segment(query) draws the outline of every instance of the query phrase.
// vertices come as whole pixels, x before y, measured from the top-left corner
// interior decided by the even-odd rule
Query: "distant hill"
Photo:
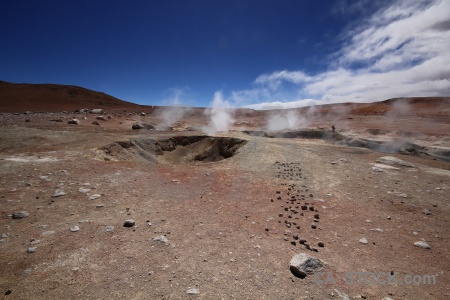
[[[409,98],[395,98],[373,103],[359,104],[358,107],[352,109],[350,113],[357,115],[382,115],[391,112],[397,115],[423,115],[450,116],[450,97],[413,97]]]
[[[117,110],[138,111],[144,108],[139,105],[121,100],[107,94],[76,86],[52,84],[18,84],[0,81],[0,112],[18,112],[33,111],[50,112],[73,111],[82,108],[86,108],[90,109],[99,108],[111,111],[111,110]]]

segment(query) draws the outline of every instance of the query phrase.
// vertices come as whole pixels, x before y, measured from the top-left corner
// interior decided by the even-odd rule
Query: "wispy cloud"
[[[450,96],[450,1],[424,1],[396,1],[379,9],[374,13],[341,34],[342,44],[340,50],[330,55],[329,60],[330,67],[327,71],[316,74],[309,74],[302,70],[281,70],[268,74],[262,74],[255,79],[253,88],[247,90],[233,91],[228,99],[239,106],[258,108],[265,106],[297,107],[315,104],[346,102],[370,102],[396,97],[425,96]],[[286,93],[286,85],[289,85],[289,93]],[[294,87],[295,93],[291,93]]]

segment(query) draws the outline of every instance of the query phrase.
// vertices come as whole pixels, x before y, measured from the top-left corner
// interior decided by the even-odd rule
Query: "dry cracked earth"
[[[0,290],[4,299],[377,299],[449,299],[450,244],[449,163],[420,156],[383,153],[364,148],[339,145],[317,138],[273,138],[254,136],[237,131],[209,136],[193,131],[176,132],[172,131],[131,130],[131,120],[100,127],[51,122],[55,116],[24,116],[2,114],[0,136]],[[322,261],[323,269],[302,279],[293,275],[289,268],[289,260],[298,253],[305,253]],[[386,280],[392,272],[397,281],[375,281],[366,274],[385,274]],[[404,282],[408,275],[415,279],[413,283]],[[428,250],[416,242],[427,242]]]

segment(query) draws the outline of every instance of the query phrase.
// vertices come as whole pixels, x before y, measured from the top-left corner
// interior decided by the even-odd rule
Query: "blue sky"
[[[0,2],[1,45],[0,50],[0,80],[18,83],[52,83],[76,85],[103,92],[127,101],[150,105],[210,106],[213,100],[223,106],[263,108],[269,106],[292,107],[323,103],[376,101],[394,97],[450,95],[450,1],[373,1],[367,0],[299,1],[289,0],[267,1],[226,0],[102,1],[16,1]]]

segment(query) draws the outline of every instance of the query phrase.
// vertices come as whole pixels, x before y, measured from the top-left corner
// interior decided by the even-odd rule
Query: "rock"
[[[305,278],[308,274],[311,274],[321,270],[324,266],[322,262],[318,259],[309,256],[305,253],[301,253],[293,256],[289,263],[290,267],[290,271],[296,276],[301,278]]]
[[[155,128],[154,126],[150,124],[143,123],[141,124],[133,124],[132,127],[133,130],[147,129],[148,130],[154,130]]]
[[[318,245],[320,247],[324,247],[324,243],[323,242],[319,242]]]
[[[311,227],[312,229],[316,229],[318,227],[314,224],[312,224]]]
[[[411,163],[407,162],[392,156],[385,156],[377,159],[377,162],[389,165],[396,165],[408,167],[415,168],[415,165]]]
[[[51,235],[55,233],[55,231],[46,231],[41,234],[43,236],[47,236]]]
[[[75,226],[77,225],[73,226],[70,228],[71,233],[72,232],[76,232],[80,230],[79,226]]]
[[[431,249],[431,246],[427,243],[424,241],[418,241],[414,243],[414,247],[415,246],[425,249]]]
[[[30,254],[36,252],[37,248],[38,247],[28,247],[27,252],[28,253]]]
[[[373,163],[374,167],[382,169],[393,170],[400,170],[400,168],[394,167],[390,165],[382,164],[376,164],[378,163],[374,164]]]
[[[29,216],[29,213],[26,211],[17,211],[12,214],[12,219],[20,219],[25,218]]]
[[[103,116],[97,116],[96,119],[97,120],[107,121],[107,119]]]
[[[114,226],[105,226],[104,231],[106,232],[110,232],[114,230]]]
[[[187,290],[186,293],[190,295],[196,295],[200,293],[198,289],[196,288],[191,288]]]
[[[93,109],[89,111],[89,113],[94,114],[99,114],[103,113],[103,109]]]
[[[91,191],[91,189],[87,188],[85,188],[81,187],[81,189],[80,187],[78,191],[81,193],[84,193],[85,194]]]
[[[68,124],[79,125],[80,125],[80,121],[77,119],[75,118],[70,120],[69,119]]]
[[[372,167],[372,170],[376,172],[383,172],[383,169],[382,169],[378,167],[374,167],[376,166]]]
[[[6,296],[11,294],[12,292],[13,291],[9,289],[5,292],[4,296],[5,294]]]
[[[97,121],[92,122],[93,125],[95,125],[99,126],[101,124]]]
[[[123,225],[125,227],[133,227],[135,224],[135,220],[131,219],[129,219],[125,221]]]
[[[101,195],[99,194],[95,194],[91,195],[88,199],[91,200],[95,200],[101,197]]]
[[[425,215],[432,215],[432,212],[429,210],[428,209],[424,209],[423,212]]]
[[[166,245],[169,244],[169,240],[163,235],[156,237],[152,240],[155,241],[160,242],[166,244]]]
[[[358,241],[363,244],[368,244],[368,240],[366,238],[362,238]]]
[[[51,196],[55,198],[56,197],[58,197],[66,195],[66,194],[63,190],[60,189],[56,190],[54,194]]]

